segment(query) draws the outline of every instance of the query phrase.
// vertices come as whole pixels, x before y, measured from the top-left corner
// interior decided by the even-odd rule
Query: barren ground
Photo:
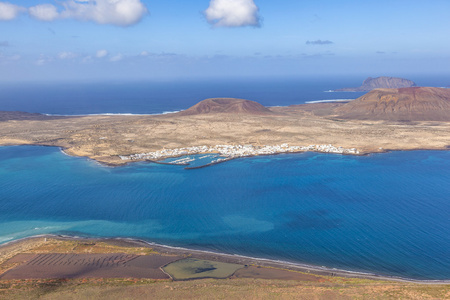
[[[356,148],[363,154],[393,150],[448,149],[450,142],[450,122],[417,122],[399,123],[380,121],[341,120],[326,115],[327,107],[302,105],[293,107],[270,108],[277,114],[263,115],[239,114],[229,114],[225,113],[183,116],[176,114],[153,116],[93,116],[41,119],[4,120],[0,122],[0,145],[42,145],[63,147],[68,154],[76,156],[85,156],[101,162],[116,165],[125,163],[117,156],[155,151],[167,148],[176,148],[192,146],[226,144],[276,145],[286,143],[295,146],[304,146],[316,144],[330,144],[347,148]]]

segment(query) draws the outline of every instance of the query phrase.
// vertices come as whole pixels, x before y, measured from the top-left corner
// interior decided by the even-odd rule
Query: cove
[[[66,156],[58,148],[27,146],[0,147],[0,243],[44,233],[63,234],[76,236],[137,238],[168,245],[289,261],[334,268],[419,279],[450,279],[450,151],[401,151],[360,157],[330,154],[308,153],[242,158],[202,169],[186,170],[182,167],[147,163],[137,163],[115,168],[102,166],[91,160]]]

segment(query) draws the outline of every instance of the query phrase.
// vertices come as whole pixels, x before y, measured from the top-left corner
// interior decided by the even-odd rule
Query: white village
[[[170,149],[165,149],[153,152],[134,154],[127,156],[119,156],[123,160],[148,160],[157,161],[169,158],[191,155],[204,154],[217,154],[221,156],[211,164],[236,158],[263,155],[272,155],[284,153],[289,153],[304,152],[308,151],[330,153],[359,155],[361,153],[355,148],[348,149],[331,145],[329,145],[290,146],[289,144],[285,143],[280,145],[270,146],[266,145],[262,146],[246,145],[217,145],[212,147],[206,146],[198,146]],[[189,158],[185,158],[170,163],[175,164],[185,164],[195,159]]]

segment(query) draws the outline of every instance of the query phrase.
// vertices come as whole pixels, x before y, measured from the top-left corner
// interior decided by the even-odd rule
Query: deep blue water
[[[106,237],[134,237],[171,245],[299,262],[316,265],[421,279],[450,279],[450,151],[426,151],[394,152],[361,157],[311,153],[245,158],[197,170],[185,170],[179,166],[138,163],[118,168],[103,167],[90,160],[65,156],[57,148],[24,146],[0,147],[0,242],[45,233]]]
[[[63,82],[41,83],[0,83],[0,111],[23,111],[36,113],[59,114],[88,114],[111,113],[153,114],[186,109],[204,99],[215,97],[229,97],[242,98],[255,101],[267,106],[285,106],[295,104],[300,104],[310,101],[337,99],[355,99],[365,93],[359,93],[339,92],[329,93],[325,91],[346,87],[359,86],[365,78],[357,75],[357,77],[324,77],[271,79],[202,80],[163,82]],[[430,86],[445,86],[449,84],[450,79],[439,76],[425,77],[407,76],[419,85]]]
[[[268,106],[299,104],[308,101],[331,99],[354,99],[364,93],[326,93],[325,91],[349,85],[360,85],[359,79],[354,80],[349,78],[339,80],[333,79],[315,79],[227,80],[160,82],[121,82],[71,83],[67,82],[57,83],[37,83],[0,85],[0,110],[13,111],[22,111],[53,114],[71,114],[121,113],[152,114],[186,109],[204,99],[216,97],[229,97],[242,98],[255,101]]]

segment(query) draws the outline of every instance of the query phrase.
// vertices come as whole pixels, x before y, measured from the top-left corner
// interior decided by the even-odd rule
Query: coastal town
[[[127,156],[120,156],[121,159],[125,161],[130,160],[151,160],[156,161],[168,158],[189,155],[214,153],[222,156],[216,162],[228,160],[235,158],[264,155],[271,155],[283,153],[289,153],[304,152],[308,151],[330,153],[359,155],[361,153],[355,148],[348,149],[331,145],[291,146],[285,142],[284,144],[272,146],[266,145],[262,146],[246,145],[218,145],[211,147],[205,146],[198,146],[170,149],[165,149],[153,152],[134,154]],[[181,162],[185,164],[186,160]]]

